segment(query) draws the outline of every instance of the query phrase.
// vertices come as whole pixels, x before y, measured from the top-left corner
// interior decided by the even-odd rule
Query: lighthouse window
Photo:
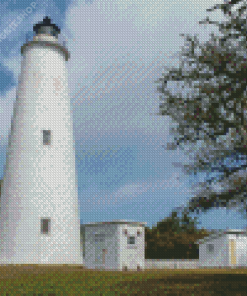
[[[43,130],[43,145],[50,145],[51,143],[51,130]]]
[[[50,219],[44,218],[42,218],[41,221],[41,233],[44,234],[48,234],[50,231]]]
[[[128,244],[135,244],[135,237],[128,237]]]

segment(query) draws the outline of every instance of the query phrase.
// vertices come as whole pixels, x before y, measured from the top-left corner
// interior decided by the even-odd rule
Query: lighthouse
[[[0,243],[0,264],[82,264],[83,260],[80,242],[80,226],[75,157],[75,147],[73,137],[73,127],[68,86],[68,78],[66,63],[70,56],[67,48],[58,41],[59,28],[51,22],[50,18],[45,17],[43,21],[33,26],[34,35],[32,40],[27,42],[21,47],[22,61],[12,119],[1,196]]]

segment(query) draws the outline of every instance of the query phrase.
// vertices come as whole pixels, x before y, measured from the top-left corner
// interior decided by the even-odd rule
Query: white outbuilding
[[[99,222],[86,224],[82,225],[82,237],[84,264],[86,268],[93,269],[118,270],[140,270],[145,268],[145,230],[144,226],[147,222],[137,222],[122,220],[114,220],[110,222]]]
[[[232,267],[230,268],[239,267],[247,267],[247,234],[246,230],[227,229],[229,230],[220,231],[198,241],[199,245],[199,265],[201,268],[206,267],[216,268],[227,267]]]

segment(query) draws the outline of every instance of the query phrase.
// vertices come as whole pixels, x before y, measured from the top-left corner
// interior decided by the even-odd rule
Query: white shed
[[[83,239],[83,251],[85,268],[93,269],[118,270],[140,270],[145,268],[145,230],[144,226],[147,222],[137,222],[122,220],[114,220],[111,222],[99,222],[86,224],[82,225]]]
[[[230,230],[220,231],[205,238],[201,240],[198,240],[199,246],[199,267],[213,267],[217,268],[222,267],[233,267],[243,266],[247,267],[247,234],[246,230],[228,229]]]

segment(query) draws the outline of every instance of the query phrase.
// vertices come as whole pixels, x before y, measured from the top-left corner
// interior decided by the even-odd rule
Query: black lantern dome
[[[54,24],[51,24],[51,20],[47,15],[43,20],[43,21],[39,23],[34,26],[33,25],[33,30],[36,34],[46,34],[57,37],[60,32],[60,31],[59,27]]]

